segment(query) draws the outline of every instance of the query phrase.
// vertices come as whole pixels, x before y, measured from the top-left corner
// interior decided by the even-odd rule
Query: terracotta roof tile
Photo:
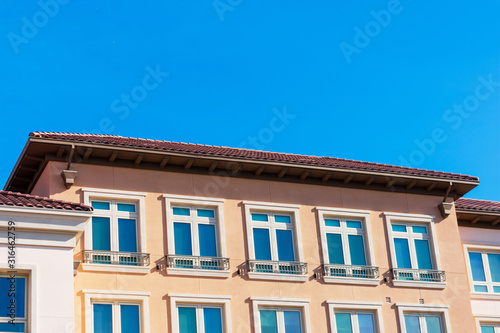
[[[94,209],[92,207],[81,204],[68,202],[67,201],[57,200],[42,197],[19,193],[7,191],[0,191],[0,206],[24,207],[28,207],[50,209],[70,211],[91,211]]]
[[[30,134],[31,137],[55,139],[76,142],[84,142],[102,144],[113,146],[120,146],[178,152],[251,159],[265,161],[276,161],[296,164],[313,165],[388,173],[403,174],[450,179],[473,181],[478,181],[477,177],[466,175],[390,165],[328,157],[323,157],[273,152],[234,148],[177,142],[153,140],[148,139],[130,138],[112,135],[101,135],[69,133],[41,132],[34,132]]]
[[[461,198],[455,201],[455,205],[457,209],[473,210],[478,211],[500,212],[500,202],[484,200],[472,199],[465,198]]]

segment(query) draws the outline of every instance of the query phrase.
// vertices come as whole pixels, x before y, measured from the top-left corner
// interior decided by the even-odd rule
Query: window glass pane
[[[344,264],[344,257],[342,247],[342,242],[341,235],[339,234],[327,234],[327,242],[328,246],[329,262],[331,264]]]
[[[348,229],[349,228],[362,229],[362,223],[358,221],[346,221],[346,225]]]
[[[291,223],[291,221],[290,216],[276,215],[275,216],[275,222],[280,223]]]
[[[267,222],[268,220],[268,215],[266,214],[251,213],[253,222],[254,221]]]
[[[351,316],[349,313],[335,313],[335,319],[336,323],[337,333],[353,333],[352,329]]]
[[[174,225],[174,236],[175,250],[175,254],[182,255],[192,255],[191,227],[190,223],[180,223],[176,222]]]
[[[498,286],[493,286],[493,292],[496,293],[500,293],[500,287]]]
[[[140,333],[140,324],[139,305],[120,305],[121,325],[121,333]]]
[[[175,215],[186,216],[190,216],[190,209],[188,208],[173,207],[173,214]]]
[[[285,331],[285,333],[302,333],[301,316],[299,311],[284,311]]]
[[[136,208],[135,204],[131,204],[119,203],[117,205],[117,209],[118,211],[127,212],[136,212]]]
[[[407,239],[395,238],[394,241],[396,255],[397,263],[398,268],[411,268],[411,261],[409,252],[408,241]]]
[[[339,220],[331,219],[325,219],[325,224],[326,226],[335,227],[340,227],[340,222]]]
[[[405,318],[406,333],[421,333],[420,328],[419,317],[417,316],[410,316],[406,315]]]
[[[137,242],[136,219],[118,219],[118,233],[119,251],[130,252],[137,252]]]
[[[200,256],[204,256],[215,257],[217,256],[216,241],[216,234],[215,225],[202,224],[198,224],[199,241],[200,251]]]
[[[222,322],[221,309],[219,308],[205,308],[203,309],[204,319],[204,323],[205,333],[222,333]]]
[[[94,320],[94,333],[113,333],[112,322],[112,304],[93,304]]]
[[[277,243],[278,251],[278,260],[283,261],[295,261],[294,257],[293,238],[291,230],[276,230]]]
[[[423,234],[427,234],[427,228],[424,226],[412,226],[413,233]]]
[[[406,226],[404,225],[394,225],[393,223],[392,227],[392,231],[397,232],[406,232]]]
[[[493,282],[500,282],[500,255],[498,254],[488,254],[488,260],[490,268],[491,277]]]
[[[92,249],[94,250],[107,251],[111,251],[110,236],[110,219],[105,217],[92,217]]]
[[[487,286],[481,285],[474,285],[474,291],[477,292],[488,292],[488,290]]]
[[[91,205],[94,209],[103,210],[109,210],[110,208],[110,203],[108,202],[103,202],[93,201],[92,200]]]
[[[415,240],[415,245],[416,253],[417,257],[418,269],[432,269],[432,265],[429,247],[428,241],[426,240]]]
[[[25,324],[23,323],[17,323],[14,325],[13,325],[9,323],[0,323],[0,332],[25,332]]]
[[[469,252],[469,256],[472,274],[473,280],[474,281],[486,282],[483,266],[482,256],[481,253],[477,253]]]
[[[197,216],[200,217],[204,217],[213,218],[215,217],[215,213],[214,210],[210,209],[197,209]]]
[[[22,278],[15,278],[12,280],[8,277],[0,277],[0,317],[9,317],[10,312],[11,300],[14,300],[15,304],[15,314],[16,318],[25,318],[25,301],[26,279]],[[9,297],[9,290],[11,290],[11,282],[13,282],[15,291],[15,297]],[[11,323],[10,325],[14,327]]]
[[[254,228],[253,231],[254,240],[255,256],[256,260],[271,260],[271,253],[270,246],[269,231],[268,229]]]
[[[373,316],[372,314],[358,314],[358,321],[359,329],[360,333],[375,333],[375,330]]]
[[[182,333],[197,333],[197,327],[196,308],[188,307],[179,307],[178,309],[179,323],[179,332]]]
[[[362,266],[366,265],[365,253],[364,249],[363,236],[359,235],[348,235],[349,248],[351,260],[351,265],[362,265]]]
[[[492,326],[481,326],[481,333],[495,333],[494,331],[494,327]]]
[[[264,333],[278,333],[277,320],[276,315],[276,311],[268,310],[260,310],[261,332]]]
[[[442,333],[441,326],[441,322],[440,317],[434,316],[429,316],[425,318],[427,329],[427,333]]]

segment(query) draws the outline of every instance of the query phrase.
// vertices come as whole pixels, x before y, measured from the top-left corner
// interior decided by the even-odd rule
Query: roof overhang
[[[96,143],[71,141],[49,138],[30,137],[5,186],[5,190],[30,193],[48,162],[55,161],[68,163],[68,170],[72,163],[102,165],[131,168],[246,178],[355,188],[443,196],[457,199],[477,186],[479,181],[415,175],[404,173],[383,172],[288,162],[274,161],[182,152],[149,148],[143,148]]]
[[[489,228],[500,229],[500,211],[485,211],[474,209],[469,209],[457,208],[456,210],[457,218],[459,226],[473,227],[482,228]]]

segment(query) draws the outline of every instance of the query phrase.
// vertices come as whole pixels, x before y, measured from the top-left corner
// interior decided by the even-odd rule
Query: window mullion
[[[118,226],[118,218],[117,213],[116,202],[112,201],[110,205],[110,209],[111,213],[110,217],[110,227],[111,247],[111,251],[119,251],[119,247]]]
[[[486,252],[482,252],[481,254],[483,261],[483,267],[485,275],[486,283],[486,284],[488,288],[488,293],[493,293],[493,282],[491,277],[491,273],[488,258],[488,253]]]
[[[120,307],[119,303],[116,303],[116,302],[112,304],[112,315],[113,329],[113,333],[119,333],[122,331],[121,328],[121,320]]]
[[[199,235],[198,221],[196,217],[193,215],[197,212],[195,207],[191,207],[191,211],[193,216],[190,222],[191,226],[191,234],[192,252],[194,256],[200,256],[200,252]]]
[[[196,312],[197,314],[197,332],[200,333],[205,333],[204,326],[204,316],[203,307],[201,306],[197,306]]]
[[[407,236],[408,239],[410,256],[412,269],[418,269],[418,262],[415,245],[415,240],[413,236],[409,232]]]
[[[278,248],[276,233],[276,226],[274,222],[274,215],[270,214],[269,215],[269,228],[271,252],[271,259],[275,261],[279,261]]]

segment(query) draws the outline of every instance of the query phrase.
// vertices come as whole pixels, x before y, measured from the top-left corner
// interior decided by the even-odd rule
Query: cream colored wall
[[[438,197],[322,186],[207,176],[121,168],[73,164],[71,168],[78,171],[75,185],[69,190],[65,188],[59,175],[65,164],[51,162],[49,170],[51,197],[78,202],[83,200],[80,189],[86,187],[147,192],[146,207],[147,250],[151,255],[151,273],[146,275],[138,275],[79,271],[75,279],[77,332],[82,332],[83,302],[82,289],[101,289],[146,291],[151,292],[150,302],[151,332],[171,332],[167,293],[183,293],[232,295],[231,306],[231,316],[233,332],[252,332],[250,296],[259,296],[310,299],[310,318],[312,332],[329,332],[325,300],[347,300],[371,302],[383,302],[384,332],[398,332],[397,313],[394,303],[418,303],[421,298],[427,303],[448,304],[452,332],[475,332],[469,299],[467,279],[457,222],[454,214],[445,220],[441,218],[437,206],[442,198]],[[435,215],[437,237],[442,268],[447,273],[447,286],[445,290],[393,287],[381,281],[380,286],[355,286],[324,283],[313,278],[312,274],[322,263],[317,217],[313,210],[317,206],[371,210],[370,217],[376,264],[384,277],[389,275],[389,247],[382,215],[383,211]],[[192,195],[224,198],[224,214],[227,256],[231,258],[231,277],[226,279],[166,276],[164,271],[158,272],[154,267],[157,262],[164,262],[164,256],[167,252],[165,218],[162,194]],[[301,205],[300,216],[302,242],[305,261],[309,264],[309,279],[306,283],[249,280],[236,274],[237,268],[247,261],[245,227],[241,202],[245,200],[295,204]],[[74,255],[79,258],[84,245],[81,238]],[[385,297],[391,297],[391,303],[385,303]]]

